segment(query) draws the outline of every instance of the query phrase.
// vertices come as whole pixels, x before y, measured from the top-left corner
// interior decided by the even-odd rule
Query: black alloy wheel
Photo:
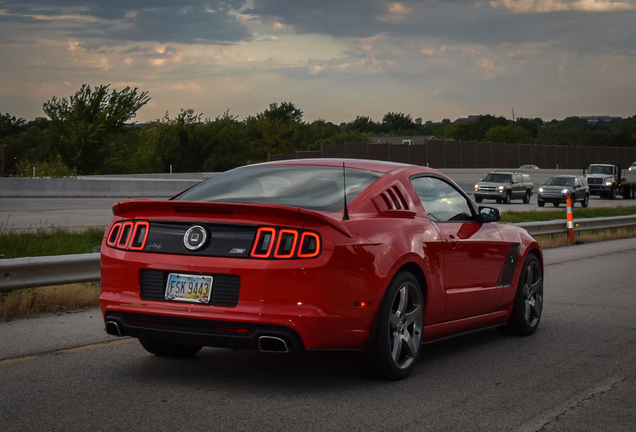
[[[415,366],[420,353],[424,327],[424,305],[422,291],[418,281],[411,272],[402,271],[395,276],[388,288],[379,310],[378,324],[375,336],[371,346],[365,356],[370,361],[371,371],[374,375],[391,380],[399,380],[407,377]]]
[[[499,327],[500,331],[506,333],[522,335],[530,335],[534,333],[538,327],[541,318],[543,307],[543,276],[540,263],[537,257],[533,254],[529,254],[524,262],[519,281],[515,298],[512,312],[508,322],[505,327]]]

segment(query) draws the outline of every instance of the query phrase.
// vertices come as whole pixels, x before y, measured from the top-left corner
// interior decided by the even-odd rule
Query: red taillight
[[[298,238],[298,232],[294,230],[284,229],[279,232],[279,235],[276,249],[274,254],[275,258],[289,258],[293,257],[295,251]]]
[[[318,256],[320,252],[320,238],[317,233],[308,232],[304,232],[301,237],[300,244],[300,249],[297,255],[301,258],[310,258]]]
[[[128,245],[128,244],[133,226],[133,222],[131,221],[127,221],[122,224],[121,232],[118,238],[117,245],[118,249],[119,248],[125,249]]]
[[[135,222],[131,243],[130,241],[129,249],[134,250],[142,250],[145,244],[146,240],[148,236],[149,228],[149,223],[146,221]]]
[[[149,232],[149,222],[145,221],[139,221],[135,222],[131,221],[119,222],[115,223],[112,227],[106,242],[108,246],[121,249],[137,250],[141,250],[144,248]]]
[[[122,223],[121,222],[117,222],[112,227],[107,240],[107,245],[113,247],[115,247],[117,243],[118,238],[121,231],[121,227]]]
[[[311,232],[307,232],[291,229],[283,229],[277,230],[272,227],[262,227],[257,230],[255,241],[251,253],[251,257],[258,258],[274,258],[279,259],[302,258],[312,258],[318,256],[321,250],[321,243],[319,234]]]
[[[256,239],[251,254],[252,257],[263,258],[267,258],[270,254],[273,247],[276,230],[273,228],[260,228],[257,230]]]

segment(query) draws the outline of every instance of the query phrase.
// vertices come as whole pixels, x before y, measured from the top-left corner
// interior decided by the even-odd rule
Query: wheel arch
[[[390,277],[387,277],[387,282],[384,287],[384,290],[380,304],[377,310],[370,330],[369,337],[363,346],[363,350],[369,349],[375,337],[379,319],[380,313],[382,306],[387,299],[386,293],[391,282],[401,271],[406,271],[412,274],[417,280],[421,288],[424,304],[424,308],[425,310],[428,299],[428,285],[425,273],[419,264],[413,261],[409,261],[402,263],[398,266],[390,273]]]

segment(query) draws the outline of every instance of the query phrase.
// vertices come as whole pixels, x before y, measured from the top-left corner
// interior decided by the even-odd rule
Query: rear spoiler
[[[144,199],[120,201],[113,205],[113,214],[117,216],[138,212],[162,212],[219,215],[235,215],[275,217],[280,217],[318,223],[325,223],[348,237],[352,237],[351,233],[342,222],[320,212],[309,210],[277,205],[198,202],[182,201],[157,201]]]

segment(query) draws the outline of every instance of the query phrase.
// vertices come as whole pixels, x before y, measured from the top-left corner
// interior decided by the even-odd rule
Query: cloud
[[[516,13],[544,13],[560,11],[608,12],[615,11],[636,10],[636,4],[629,2],[606,0],[581,0],[566,2],[568,1],[548,0],[496,0],[489,2],[493,8],[504,8]]]
[[[244,23],[236,17],[236,12],[245,6],[247,0],[138,0],[134,1],[114,0],[34,0],[25,4],[20,0],[5,0],[0,3],[0,21],[5,22],[37,25],[40,29],[44,27],[62,29],[68,36],[120,41],[151,41],[194,44],[228,44],[250,39],[252,35]]]
[[[632,50],[636,48],[636,36],[633,24],[636,20],[636,0],[613,1],[607,0],[485,0],[426,0],[422,1],[408,0],[396,2],[381,0],[326,0],[319,2],[311,0],[256,0],[250,13],[287,25],[298,34],[323,35],[339,39],[348,38],[369,38],[381,35],[386,37],[403,38],[417,37],[429,40],[441,40],[445,43],[489,45],[538,43],[550,44],[552,48],[580,52],[606,49],[611,46]]]

